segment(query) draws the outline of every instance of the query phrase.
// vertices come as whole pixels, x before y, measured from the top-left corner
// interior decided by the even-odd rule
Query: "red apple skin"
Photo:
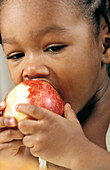
[[[20,120],[31,118],[29,116],[25,115],[22,113],[17,112],[15,108],[16,104],[22,103],[25,103],[34,105],[45,108],[53,112],[62,116],[63,116],[63,114],[64,104],[62,99],[58,92],[51,86],[48,82],[39,80],[29,80],[22,82],[13,88],[7,95],[5,99],[6,104],[7,106],[3,112],[3,116],[6,117],[15,117],[19,123]],[[11,100],[14,101],[13,103],[8,99],[10,94],[11,98]],[[23,85],[24,90],[25,89],[27,90],[25,91],[23,90],[21,91],[20,90]],[[21,92],[21,96],[18,98],[17,97],[16,93],[20,95]],[[25,102],[22,101],[25,99]],[[16,91],[14,91],[15,89],[16,87]],[[22,99],[23,96],[24,99]],[[20,98],[20,97],[21,97],[21,101]],[[12,92],[12,96],[11,94]],[[15,104],[13,104],[14,102]],[[14,113],[15,112],[17,113]]]

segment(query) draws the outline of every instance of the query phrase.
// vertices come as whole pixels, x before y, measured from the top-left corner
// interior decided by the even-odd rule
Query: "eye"
[[[67,46],[65,45],[61,45],[57,44],[59,45],[51,45],[43,51],[47,52],[58,52],[62,50]]]
[[[25,56],[25,54],[23,53],[14,53],[8,56],[7,57],[8,60],[17,60]]]

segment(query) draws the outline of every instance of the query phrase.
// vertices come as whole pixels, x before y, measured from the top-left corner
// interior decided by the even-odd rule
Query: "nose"
[[[46,67],[44,58],[39,56],[40,57],[32,56],[32,55],[26,58],[25,59],[23,73],[23,80],[25,80],[37,78],[45,78],[49,76],[49,70],[47,66]]]

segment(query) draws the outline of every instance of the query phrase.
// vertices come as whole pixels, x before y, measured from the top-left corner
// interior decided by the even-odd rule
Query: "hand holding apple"
[[[5,109],[3,117],[4,116],[15,116],[18,122],[18,128],[22,134],[24,134],[23,140],[23,144],[30,149],[31,154],[35,157],[39,157],[57,165],[66,167],[72,169],[70,163],[70,161],[72,165],[73,158],[74,160],[76,156],[80,161],[80,155],[78,151],[80,150],[84,151],[85,142],[86,140],[80,124],[76,118],[75,114],[72,109],[68,106],[64,106],[64,119],[62,116],[58,116],[54,114],[51,113],[55,112],[61,115],[63,114],[63,102],[60,96],[50,84],[43,81],[29,80],[22,83],[21,83],[12,90],[13,93],[9,93],[5,100],[7,104],[7,109],[8,109],[8,104],[11,101],[11,105],[9,105],[9,109],[10,109],[10,107],[12,112],[8,112],[9,110]],[[47,105],[47,103],[51,106],[52,106],[50,101],[52,101],[53,105],[53,107],[48,107],[48,109],[46,104],[44,108],[45,100]],[[15,98],[13,102],[12,101],[12,97],[17,94],[17,99],[16,101],[16,97]],[[34,83],[38,83],[37,88],[37,92]],[[23,103],[19,105],[15,108],[16,104],[18,104],[19,103]],[[35,119],[26,119],[31,117]],[[37,105],[42,107],[36,107],[36,103]],[[42,93],[41,92],[41,88],[42,90],[43,88]],[[54,110],[50,110],[53,109],[54,107]],[[21,94],[20,92],[21,89]]]
[[[16,105],[20,103],[26,104],[30,104],[42,107],[47,109],[57,114],[62,115],[63,115],[63,102],[60,95],[59,94],[50,84],[44,81],[32,80],[28,80],[26,81],[21,83],[11,90],[8,94],[5,99],[6,105],[7,105],[3,113],[3,116],[6,117],[15,117],[18,122],[21,120],[30,118],[30,116],[28,116],[25,114],[16,111]],[[46,169],[46,161],[43,160],[39,158],[40,160],[40,164],[39,168],[45,167],[43,168]]]
[[[0,156],[3,157],[8,156],[10,157],[17,156],[22,154],[21,150],[21,146],[22,147],[24,146],[22,142],[23,138],[24,135],[17,129],[15,127],[17,126],[17,122],[15,118],[9,117],[11,118],[2,117],[2,114],[0,117]],[[3,101],[1,102],[0,103],[0,112],[1,112],[5,109],[6,105],[7,104]]]
[[[17,106],[17,111],[19,111],[31,116],[36,119],[34,120],[29,119],[18,122],[18,127],[20,131],[24,134],[23,142],[26,147],[30,148],[30,150],[31,154],[35,157],[39,157],[42,159],[57,165],[71,169],[71,164],[74,159],[76,160],[75,156],[76,157],[80,160],[80,156],[79,151],[81,148],[81,153],[83,153],[84,146],[86,146],[85,143],[85,137],[80,124],[75,115],[75,114],[69,105],[67,103],[64,107],[64,117],[56,115],[44,108],[31,105],[22,104]],[[76,169],[78,168],[73,168]]]
[[[43,107],[51,111],[60,115],[63,115],[63,102],[60,95],[59,94],[50,84],[45,81],[32,80],[28,80],[19,84],[9,92],[5,99],[6,105],[7,105],[4,111],[3,112],[3,116],[6,117],[15,117],[19,123],[20,119],[21,120],[25,119],[30,118],[30,117],[22,113],[16,111],[16,105],[20,103],[26,104],[30,104],[35,105],[41,107]]]

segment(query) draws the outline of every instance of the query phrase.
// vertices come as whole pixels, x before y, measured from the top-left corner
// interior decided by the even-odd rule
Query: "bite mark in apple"
[[[30,104],[45,108],[53,112],[62,116],[63,116],[63,109],[64,105],[62,99],[60,95],[48,82],[39,80],[29,80],[22,82],[13,88],[8,94],[5,99],[6,103],[6,108],[3,113],[3,116],[6,117],[15,117],[19,123],[20,119],[21,120],[29,118],[29,116],[22,114],[24,113],[17,112],[15,108],[17,104],[21,103],[26,104]]]

